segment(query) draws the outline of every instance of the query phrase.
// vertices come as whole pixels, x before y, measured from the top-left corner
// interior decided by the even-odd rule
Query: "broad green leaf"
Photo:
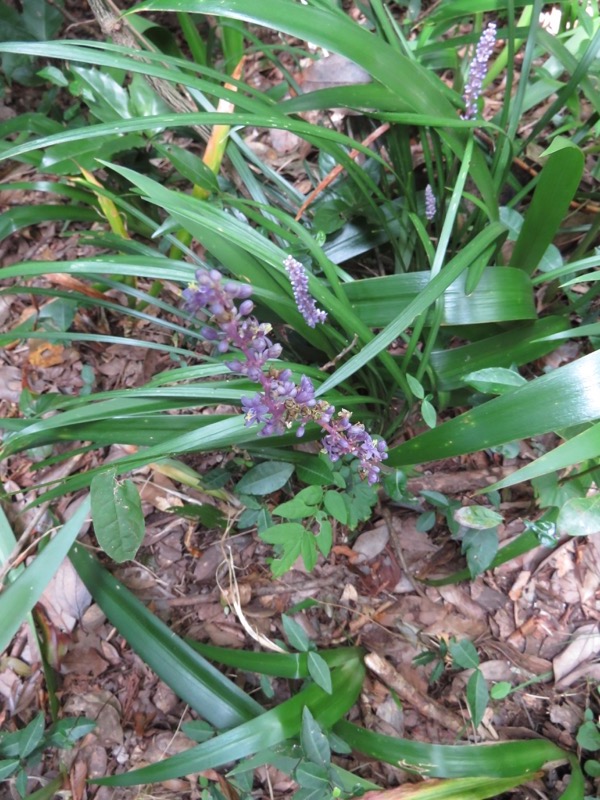
[[[487,684],[483,675],[479,669],[475,669],[467,684],[466,693],[469,709],[474,727],[478,727],[482,720],[489,700],[489,694]]]
[[[302,454],[303,460],[296,462],[296,474],[299,480],[309,485],[321,486],[333,483],[333,470],[330,463],[323,457],[318,457]]]
[[[294,778],[301,788],[294,794],[294,800],[324,800],[325,797],[331,796],[330,777],[328,771],[324,765],[302,761],[294,772]]]
[[[274,515],[283,517],[291,520],[300,519],[314,515],[317,509],[315,505],[310,505],[298,496],[292,500],[281,504],[275,507],[272,512]]]
[[[167,627],[160,619],[153,614],[128,590],[108,572],[81,545],[74,545],[69,556],[79,575],[106,616],[142,660],[184,701],[205,719],[217,728],[229,728],[255,717],[263,712],[263,708],[224,676]]]
[[[210,768],[215,769],[231,761],[236,761],[264,749],[272,747],[300,733],[304,708],[308,708],[320,726],[327,729],[337,722],[352,706],[358,697],[364,677],[364,667],[359,659],[349,659],[345,664],[332,671],[332,693],[328,694],[314,684],[307,687],[275,708],[212,739],[182,753],[150,766],[122,775],[96,780],[99,784],[115,786],[127,786],[162,781]]]
[[[517,372],[513,370],[500,367],[492,367],[468,373],[463,377],[464,383],[480,392],[488,394],[496,394],[500,395],[511,391],[515,388],[527,384],[526,379]]]
[[[417,464],[480,450],[500,444],[578,425],[600,418],[600,393],[596,390],[600,380],[600,350],[538,378],[506,395],[496,398],[402,444],[391,450],[386,464],[390,466]]]
[[[101,547],[117,564],[134,558],[145,534],[145,522],[139,493],[134,483],[130,480],[118,481],[114,469],[96,475],[92,482],[90,488],[92,517],[96,536]]]
[[[306,571],[311,572],[315,567],[318,560],[318,553],[314,535],[310,530],[304,530],[301,542],[301,554]]]
[[[329,556],[333,542],[333,531],[331,521],[324,519],[319,521],[319,532],[316,534],[315,539],[316,544],[319,550],[326,559]]]
[[[483,572],[491,566],[497,554],[499,543],[496,528],[480,530],[469,529],[463,536],[462,545],[463,551],[466,555],[467,563],[471,578],[474,578]]]
[[[46,39],[51,38],[58,33],[64,20],[61,12],[62,4],[49,4],[40,0],[23,0],[22,5],[22,19],[27,29],[34,38],[40,41]]]
[[[459,641],[449,643],[449,650],[453,661],[453,665],[464,669],[475,668],[479,666],[480,660],[476,649],[472,642],[468,639],[464,639]]]
[[[503,522],[503,518],[500,514],[485,506],[473,505],[458,508],[453,515],[455,520],[465,527],[478,530],[486,530],[497,527]]]
[[[332,690],[331,676],[331,672],[327,663],[321,655],[311,650],[307,655],[307,662],[308,670],[310,675],[317,685],[321,687],[324,691],[330,694]]]
[[[548,159],[541,171],[530,206],[527,211],[523,225],[513,251],[510,264],[521,269],[530,274],[537,268],[563,221],[580,183],[584,166],[584,153],[577,145],[562,137],[557,137],[547,151]]]
[[[24,759],[28,756],[37,748],[41,741],[44,733],[45,721],[44,713],[40,712],[23,730],[19,731],[19,743],[20,749],[19,756]]]
[[[4,651],[17,631],[21,623],[37,602],[65,557],[81,529],[89,513],[89,498],[85,498],[75,512],[29,566],[11,583],[0,593],[0,652]]]
[[[20,766],[20,760],[17,758],[12,758],[10,759],[4,759],[0,760],[0,780],[5,780],[12,775]]]
[[[507,697],[511,692],[513,687],[511,683],[507,681],[501,681],[496,683],[491,687],[490,692],[490,697],[495,700],[501,700]]]
[[[302,724],[300,738],[303,749],[307,759],[316,764],[327,766],[331,759],[331,754],[329,742],[311,713],[310,709],[304,708],[302,716]]]
[[[304,530],[303,526],[298,523],[283,523],[271,527],[261,532],[260,537],[263,541],[272,544],[282,545],[291,540],[300,539]]]
[[[31,754],[39,744],[43,736],[45,724],[43,713],[39,713],[34,718],[26,727],[11,733],[5,732],[0,735],[0,755],[10,757],[20,757],[25,758]]]
[[[562,535],[579,536],[585,536],[600,533],[600,494],[595,494],[591,496],[579,498],[572,498],[565,503],[560,510],[556,524],[558,532]]]
[[[310,485],[301,490],[296,496],[295,499],[299,500],[304,503],[311,506],[319,505],[322,501],[323,497],[323,489],[318,485]]]
[[[294,471],[294,465],[288,463],[271,461],[256,465],[250,469],[236,485],[236,491],[246,494],[263,496],[269,494],[282,488],[290,478]]]
[[[437,423],[437,413],[435,408],[431,402],[427,399],[423,399],[421,402],[421,414],[425,423],[426,423],[429,428],[435,428]]]
[[[595,751],[600,750],[600,730],[595,722],[591,721],[586,721],[579,727],[576,738],[578,745],[582,748],[589,751]]]
[[[343,497],[340,493],[332,490],[330,490],[325,493],[324,500],[324,506],[326,511],[335,519],[342,524],[346,524],[348,521],[348,510]]]
[[[80,739],[96,728],[96,722],[92,720],[81,717],[69,718],[60,720],[52,725],[50,729],[48,730],[44,739],[44,744],[62,749],[66,749],[72,746]]]
[[[308,652],[311,646],[311,642],[302,626],[292,617],[286,614],[282,614],[282,620],[283,628],[289,643],[294,649],[300,652]]]
[[[600,762],[594,759],[590,759],[585,762],[584,766],[584,770],[586,774],[593,778],[600,778]]]
[[[531,281],[523,271],[511,268],[488,267],[483,273],[473,293],[467,293],[465,276],[461,275],[446,288],[441,299],[442,325],[465,325],[482,323],[534,319],[536,315]],[[403,309],[415,300],[431,281],[431,272],[411,272],[402,274],[357,280],[344,284],[343,288],[357,316],[366,324],[373,327],[380,327],[393,321]]]

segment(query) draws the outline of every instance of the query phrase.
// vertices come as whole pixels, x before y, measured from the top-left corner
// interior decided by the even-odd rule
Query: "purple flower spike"
[[[430,184],[427,184],[425,191],[425,214],[426,218],[430,221],[434,219],[436,215],[437,205],[435,196],[432,188]]]
[[[492,22],[484,30],[477,45],[475,56],[470,64],[469,75],[464,91],[463,98],[465,105],[465,112],[461,115],[461,119],[470,120],[477,116],[477,103],[482,91],[483,84],[488,68],[488,63],[493,51],[497,34],[497,28],[496,23]]]
[[[304,267],[301,263],[295,260],[292,256],[288,256],[283,263],[288,273],[297,307],[307,323],[311,328],[315,327],[317,323],[324,323],[327,317],[327,313],[323,310],[318,309],[314,300],[309,294],[308,285],[308,276]]]
[[[323,447],[333,463],[346,455],[354,456],[360,460],[360,474],[372,484],[379,480],[380,464],[387,456],[387,446],[384,440],[374,440],[361,423],[352,424],[350,411],[341,411],[336,415],[335,408],[325,401],[316,399],[313,382],[305,374],[296,382],[291,369],[281,369],[272,364],[267,367],[267,362],[279,358],[283,348],[271,340],[271,325],[259,322],[251,315],[254,307],[250,297],[252,290],[250,286],[229,282],[223,283],[221,273],[215,270],[197,272],[197,284],[184,291],[186,307],[208,325],[202,326],[202,334],[206,340],[214,343],[217,352],[225,353],[234,348],[243,356],[224,362],[232,373],[245,376],[259,385],[261,390],[251,396],[241,397],[246,426],[261,424],[260,436],[281,435],[297,424],[297,437],[304,435],[306,425],[313,421],[324,430]],[[301,264],[290,257],[285,261],[299,309],[311,327],[325,320],[326,314],[318,309],[308,293],[308,278]]]

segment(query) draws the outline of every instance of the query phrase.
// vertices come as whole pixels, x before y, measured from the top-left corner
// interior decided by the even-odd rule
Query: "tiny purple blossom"
[[[484,80],[487,73],[489,60],[493,52],[497,34],[497,24],[491,21],[483,32],[477,45],[475,55],[470,65],[468,79],[464,90],[463,99],[465,103],[465,112],[461,115],[461,119],[470,120],[477,116],[477,103],[481,94]]]
[[[436,198],[432,188],[430,184],[427,184],[425,191],[425,214],[426,218],[430,221],[434,219],[436,215],[437,205]]]
[[[297,307],[307,323],[311,328],[315,327],[317,323],[324,323],[327,317],[327,313],[323,310],[318,309],[314,300],[309,294],[308,285],[308,276],[303,265],[291,256],[288,256],[283,263],[288,273]]]

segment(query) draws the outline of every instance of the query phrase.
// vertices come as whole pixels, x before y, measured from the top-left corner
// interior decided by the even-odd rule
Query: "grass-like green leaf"
[[[392,466],[423,463],[479,450],[512,441],[595,421],[600,418],[600,393],[596,390],[600,380],[600,350],[538,378],[508,394],[492,400],[406,442],[391,450],[388,463]]]
[[[95,781],[103,785],[122,786],[161,781],[209,768],[216,768],[231,761],[239,760],[261,750],[272,747],[300,733],[304,708],[308,708],[319,725],[327,729],[335,724],[351,707],[358,697],[364,677],[364,667],[360,659],[350,658],[346,663],[332,671],[332,690],[331,695],[316,685],[306,687],[292,698],[258,717],[178,755],[153,765],[122,775]]]
[[[356,750],[367,756],[395,765],[401,763],[413,767],[425,777],[445,777],[449,778],[482,777],[503,779],[511,777],[531,775],[543,769],[544,765],[553,761],[569,761],[572,771],[570,784],[560,800],[580,800],[583,795],[583,777],[577,759],[546,740],[515,741],[485,745],[437,745],[396,738],[368,731],[345,721],[340,721],[334,728],[335,732]]]
[[[441,390],[451,390],[465,386],[465,375],[487,368],[508,368],[514,365],[521,366],[542,357],[555,348],[549,337],[568,328],[568,321],[557,316],[543,318],[532,323],[516,325],[510,330],[453,349],[434,351],[431,356],[431,364],[436,376],[437,387]]]
[[[505,227],[499,223],[491,223],[439,272],[407,307],[370,342],[356,355],[350,359],[322,384],[316,394],[321,394],[337,385],[348,378],[386,348],[408,328],[417,316],[428,310],[452,283],[494,242],[505,234]]]
[[[578,146],[566,139],[558,136],[549,149],[548,160],[542,169],[533,197],[511,257],[511,265],[522,269],[530,274],[536,269],[548,247],[552,242],[563,220],[582,178],[584,165],[584,153]]]
[[[221,729],[237,725],[262,713],[264,709],[224,676],[174,633],[154,615],[128,590],[109,573],[80,545],[74,545],[69,556],[75,568],[95,600],[111,622],[145,663],[181,698],[213,725]]]
[[[539,477],[544,475],[564,469],[575,464],[600,457],[600,422],[591,426],[585,430],[529,464],[501,480],[481,491],[482,492],[497,490]]]
[[[292,679],[304,679],[309,677],[308,660],[308,653],[266,653],[225,648],[193,641],[188,639],[190,645],[208,659],[238,669],[267,675]],[[350,659],[362,657],[362,651],[358,648],[341,647],[330,650],[317,651],[320,656],[331,669],[339,667]]]
[[[4,651],[17,631],[21,623],[36,603],[70,549],[89,513],[89,498],[85,498],[72,516],[33,561],[15,580],[6,587],[0,596],[0,652]]]

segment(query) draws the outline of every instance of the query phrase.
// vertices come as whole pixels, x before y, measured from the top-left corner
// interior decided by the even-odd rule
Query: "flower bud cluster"
[[[319,323],[324,323],[327,317],[327,313],[324,310],[318,309],[314,300],[310,295],[308,289],[308,276],[303,265],[291,256],[288,256],[284,261],[284,265],[288,273],[297,307],[300,312],[309,326],[313,328]]]
[[[487,73],[489,60],[493,52],[497,34],[497,24],[491,21],[483,32],[477,45],[475,55],[470,65],[468,79],[464,90],[463,99],[465,103],[465,111],[462,115],[462,119],[469,120],[474,119],[477,115],[477,105],[482,89],[484,80]]]
[[[252,314],[254,306],[250,298],[252,287],[223,281],[222,273],[214,269],[209,271],[199,270],[196,275],[198,283],[183,291],[186,308],[202,320],[211,323],[202,329],[203,336],[214,343],[219,353],[227,353],[231,347],[237,349],[244,357],[226,362],[227,367],[235,374],[246,376],[261,386],[261,391],[242,399],[246,425],[263,424],[261,435],[281,434],[298,422],[297,435],[302,436],[308,423],[315,422],[324,430],[323,447],[331,461],[335,462],[346,454],[359,458],[362,476],[371,484],[378,482],[381,461],[387,458],[387,445],[383,439],[374,440],[361,423],[351,424],[350,412],[343,410],[336,414],[335,408],[327,402],[316,398],[314,386],[308,377],[302,376],[297,384],[293,379],[291,370],[267,366],[267,362],[280,356],[282,348],[269,338],[272,329],[269,324],[259,323]],[[323,315],[314,307],[317,321],[324,321],[317,315]]]
[[[437,209],[437,203],[435,195],[432,188],[430,184],[427,184],[425,191],[425,215],[427,220],[430,221],[434,219],[436,215]]]

